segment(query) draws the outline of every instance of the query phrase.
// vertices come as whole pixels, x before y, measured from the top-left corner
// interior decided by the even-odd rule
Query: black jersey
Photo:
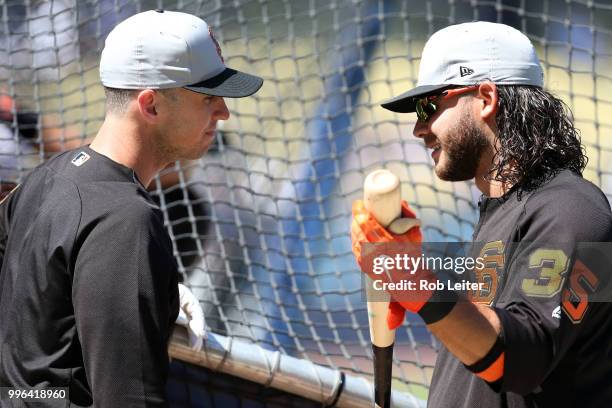
[[[167,344],[178,310],[178,274],[170,239],[164,227],[162,214],[131,170],[88,148],[84,147],[58,155],[32,171],[25,180],[1,205],[0,240],[3,258],[0,280],[0,387],[68,387],[71,407],[149,407],[166,406],[165,387],[169,363]]]
[[[477,279],[485,284],[485,290],[474,295],[475,300],[492,306],[500,318],[505,357],[503,378],[495,384],[489,384],[466,369],[463,364],[444,348],[439,351],[430,388],[428,406],[437,408],[474,407],[597,407],[612,406],[612,303],[589,302],[589,292],[576,287],[592,279],[609,279],[612,270],[598,270],[599,276],[594,278],[578,265],[573,246],[578,242],[612,242],[612,216],[606,196],[594,185],[569,171],[563,171],[532,193],[524,193],[519,201],[516,190],[499,199],[483,198],[479,204],[481,217],[473,235],[486,266],[478,272]],[[578,298],[567,295],[573,290]]]

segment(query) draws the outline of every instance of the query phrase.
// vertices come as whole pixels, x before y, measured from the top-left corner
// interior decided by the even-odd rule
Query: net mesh
[[[181,273],[200,301],[213,331],[369,378],[372,372],[366,309],[360,290],[360,275],[352,255],[348,235],[351,201],[362,197],[362,179],[373,169],[386,167],[401,177],[403,195],[419,215],[427,241],[469,241],[477,218],[475,203],[479,194],[472,182],[448,183],[435,178],[430,159],[421,142],[411,136],[414,115],[398,115],[379,108],[379,102],[415,86],[423,43],[433,32],[448,25],[477,19],[507,23],[529,35],[544,66],[546,87],[570,105],[590,160],[584,175],[612,198],[612,138],[604,136],[612,130],[612,1],[532,0],[483,1],[433,0],[382,1],[364,0],[316,0],[152,1],[0,0],[0,177],[4,185],[19,182],[28,171],[54,153],[91,141],[103,119],[104,97],[96,69],[104,39],[116,23],[137,12],[160,7],[193,13],[208,21],[222,46],[226,65],[265,77],[264,87],[253,97],[226,101],[233,115],[218,131],[215,148],[199,161],[178,162],[163,171],[150,188],[163,210]],[[425,398],[438,345],[418,318],[410,317],[397,333],[393,387]]]

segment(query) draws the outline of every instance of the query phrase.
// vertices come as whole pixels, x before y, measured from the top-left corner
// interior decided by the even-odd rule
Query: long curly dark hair
[[[531,191],[550,179],[563,169],[568,169],[581,176],[588,160],[582,145],[579,132],[574,126],[571,112],[564,102],[550,93],[538,87],[513,85],[498,86],[499,104],[496,122],[500,144],[490,176],[496,180],[516,186],[520,191]]]

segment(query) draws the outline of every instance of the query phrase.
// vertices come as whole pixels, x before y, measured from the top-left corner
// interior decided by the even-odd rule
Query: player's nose
[[[226,120],[230,117],[230,113],[228,108],[225,102],[224,98],[220,97],[219,99],[218,97],[218,102],[215,108],[215,119],[220,120]]]
[[[417,120],[414,126],[413,131],[413,135],[418,138],[423,138],[427,135],[430,134],[430,131],[428,123],[420,120]]]

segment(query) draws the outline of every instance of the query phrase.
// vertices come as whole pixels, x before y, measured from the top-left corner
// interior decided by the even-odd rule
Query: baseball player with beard
[[[581,177],[586,162],[579,136],[564,102],[543,89],[543,71],[531,41],[519,31],[502,24],[475,22],[451,26],[434,33],[423,50],[417,87],[382,104],[384,108],[399,113],[416,112],[418,118],[413,132],[432,152],[436,176],[445,181],[473,180],[483,195],[479,201],[480,218],[473,234],[477,255],[485,260],[485,268],[474,271],[474,278],[485,285],[483,290],[471,293],[469,300],[443,290],[422,291],[418,302],[394,297],[387,317],[391,328],[402,323],[405,310],[418,313],[443,346],[439,351],[429,391],[428,407],[600,407],[612,405],[612,318],[611,303],[593,301],[594,290],[609,279],[610,268],[598,268],[593,257],[581,257],[577,251],[580,243],[612,242],[612,216],[609,203],[601,190]],[[352,238],[355,255],[365,271],[360,249],[363,242],[411,242],[409,237],[393,236],[376,223],[360,201],[353,206]],[[429,271],[420,271],[421,279],[432,279]]]
[[[91,145],[59,154],[34,170],[1,204],[0,243],[2,258],[0,286],[0,386],[21,389],[67,387],[70,407],[149,407],[166,406],[165,386],[168,374],[167,344],[176,318],[190,328],[192,347],[200,348],[205,327],[198,302],[184,286],[179,288],[177,266],[161,212],[145,189],[160,169],[177,160],[198,158],[206,152],[213,139],[217,122],[230,116],[223,97],[245,97],[259,90],[263,79],[226,68],[218,44],[205,21],[188,14],[158,10],[136,14],[118,25],[107,37],[100,64],[100,77],[106,93],[106,118]],[[66,406],[66,401],[43,401],[48,405]]]

